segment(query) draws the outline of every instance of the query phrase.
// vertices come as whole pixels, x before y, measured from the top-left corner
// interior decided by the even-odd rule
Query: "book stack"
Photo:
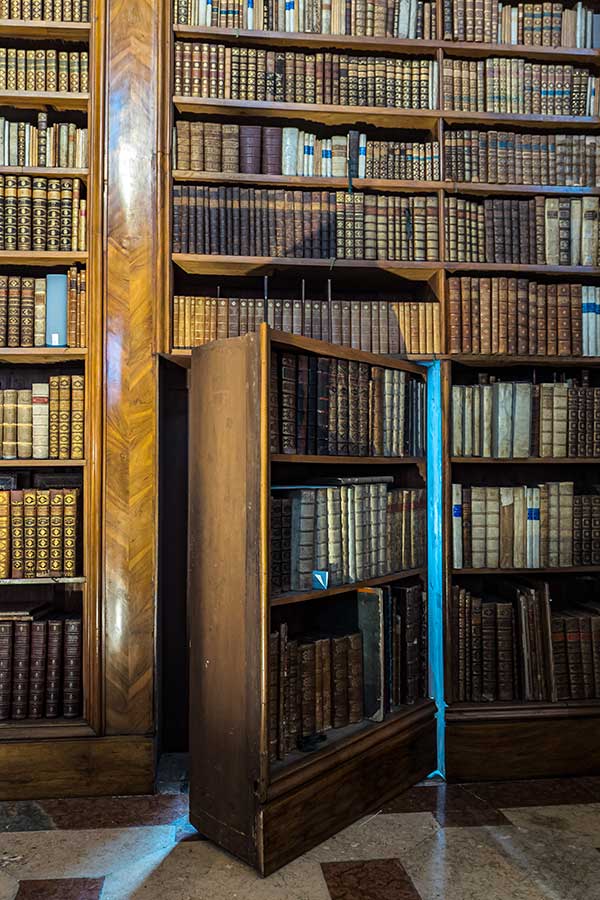
[[[49,178],[34,176],[6,174],[0,176],[0,250],[37,251],[60,251],[77,252],[86,250],[86,200],[81,196],[82,183],[79,178]]]
[[[13,600],[4,604],[0,611],[0,720],[54,718],[60,716],[71,718],[81,715],[82,620],[80,616],[50,613],[47,604]]]
[[[600,355],[600,295],[598,287],[575,284],[537,283],[526,279],[453,277],[448,280],[449,310],[449,353],[493,355],[500,354],[516,354],[520,356],[577,356],[594,357]]]
[[[27,121],[13,121],[0,116],[0,166],[16,166],[69,167],[86,168],[88,163],[88,128],[79,128],[73,123],[57,123],[48,125],[48,114],[44,112],[37,112],[37,126]]]
[[[600,103],[598,78],[590,70],[569,65],[552,65],[533,63],[523,58],[494,57],[483,60],[444,59],[442,84],[444,109],[534,115],[595,116],[599,115]]]
[[[543,185],[594,186],[600,185],[600,139],[596,135],[572,134],[524,134],[512,132],[460,130],[445,133],[444,144],[445,173],[448,180],[473,183]]]
[[[31,21],[89,22],[89,0],[72,0],[68,2],[61,3],[56,0],[40,0],[36,3],[32,3],[27,0],[0,0],[0,19],[22,20]]]
[[[525,486],[464,486],[456,483],[452,485],[453,563],[456,569],[505,568],[562,568],[577,565],[600,565],[600,494],[574,495],[574,482],[548,482],[531,487]],[[586,559],[576,564],[574,558]]]
[[[526,264],[557,266],[598,266],[598,223],[599,197],[586,197],[574,199],[537,196],[530,200],[514,200],[498,198],[487,198],[483,202],[466,200],[453,196],[446,199],[446,227],[448,261]]]
[[[401,59],[396,57],[352,56],[335,52],[304,53],[293,51],[274,51],[251,47],[175,42],[174,92],[176,96],[227,99],[396,108],[435,109],[437,105],[437,61],[424,58]]]
[[[225,124],[210,122],[178,120],[174,130],[174,167],[185,171],[331,177],[375,178],[409,180],[440,180],[440,151],[438,142],[390,141],[375,141],[368,139],[366,134],[353,129],[346,134],[323,137],[295,127]]]
[[[85,347],[86,343],[85,323],[86,309],[86,270],[71,266],[66,275],[54,274],[39,278],[15,275],[0,275],[0,347],[33,347],[56,346]]]
[[[75,577],[77,569],[78,488],[0,490],[0,578],[5,579]]]
[[[289,489],[286,495],[277,490],[276,499],[291,499],[291,503],[281,508],[282,535],[291,535],[289,548],[282,541],[281,560],[289,559],[291,591],[304,591],[313,589],[313,572],[321,573],[319,585],[332,587],[378,577],[403,570],[419,568],[425,560],[425,490],[392,488],[393,476],[360,478],[320,479],[321,486]]]
[[[0,48],[0,90],[13,91],[75,93],[89,91],[88,55],[87,51],[58,51],[54,49],[24,49],[4,46]]]
[[[271,362],[271,392],[270,447],[272,453],[342,456],[407,457],[423,456],[425,443],[425,385],[422,379],[406,372],[352,361],[287,352],[273,352]]]
[[[478,385],[452,385],[452,455],[456,457],[521,458],[600,457],[600,388],[590,387],[585,372],[583,378],[586,383],[580,387],[573,377],[560,382],[534,384],[523,382],[501,382],[487,375],[480,375]]]
[[[351,633],[290,636],[288,623],[282,623],[277,631],[271,633],[269,644],[269,755],[271,760],[280,759],[297,749],[307,751],[318,748],[330,730],[356,724],[364,719],[381,722],[386,714],[402,705],[411,705],[428,696],[427,657],[427,616],[426,597],[419,586],[403,587],[394,584],[376,588],[359,589],[356,593],[357,630]]]
[[[483,9],[473,0],[464,0],[464,2],[447,4],[443,9],[443,40],[469,41],[551,47],[586,48],[596,48],[600,46],[600,15],[579,1],[571,8],[561,3],[519,3],[513,6],[492,0],[484,0]]]
[[[174,0],[174,22],[181,24],[270,31],[377,36],[417,39],[434,39],[436,35],[436,0],[386,0],[382,4],[371,0],[335,0],[304,4],[297,0],[290,0],[285,6],[272,0],[236,0],[228,4],[203,0],[197,3],[186,0]]]
[[[416,302],[360,300],[334,300],[328,301],[228,298],[175,296],[173,303],[173,348],[182,348],[199,346],[213,340],[242,336],[258,329],[259,324],[264,321],[277,330],[314,338],[368,352],[387,354],[431,354],[440,352],[439,304],[432,302]]]
[[[83,459],[84,445],[84,375],[61,375],[50,377],[48,382],[37,382],[26,388],[0,387],[0,459]],[[10,378],[3,378],[4,382],[14,380]]]
[[[438,200],[436,196],[407,196],[324,191],[283,190],[228,187],[209,187],[175,184],[174,189],[173,227],[173,253],[184,253],[263,256],[291,258],[385,259],[407,261],[437,260],[439,256],[438,229]]]
[[[554,702],[564,700],[600,699],[600,607],[590,584],[576,579],[574,595],[577,599],[561,599],[560,608],[556,608],[551,596],[555,589],[545,582],[536,580],[512,583],[498,582],[495,596],[481,597],[460,586],[453,587],[452,619],[454,655],[453,664],[457,700],[471,702],[497,701]]]

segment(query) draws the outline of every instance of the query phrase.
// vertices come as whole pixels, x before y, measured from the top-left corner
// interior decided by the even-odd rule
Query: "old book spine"
[[[75,577],[77,572],[77,527],[78,517],[77,513],[78,489],[74,488],[63,488],[63,567],[65,577]]]
[[[31,645],[28,714],[29,718],[42,718],[44,713],[46,678],[47,632],[47,622],[43,620],[31,622]]]
[[[4,720],[10,717],[11,710],[12,688],[12,668],[13,646],[13,635],[14,623],[11,621],[0,621],[0,720]]]
[[[31,622],[27,621],[14,621],[14,630],[12,688],[12,719],[22,719],[27,717],[29,684],[30,650]]]
[[[45,700],[44,708],[46,718],[54,718],[60,715],[62,705],[61,686],[63,663],[63,620],[51,618],[47,623],[47,654]]]

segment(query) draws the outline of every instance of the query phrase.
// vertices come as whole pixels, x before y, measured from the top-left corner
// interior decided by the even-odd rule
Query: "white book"
[[[282,128],[282,175],[295,176],[297,173],[297,159],[299,131],[297,128],[289,127]]]
[[[354,506],[355,486],[348,486],[347,491],[347,505],[348,527],[347,543],[348,563],[348,582],[354,582],[357,580],[356,561],[355,533],[355,511]]]
[[[452,429],[451,440],[451,456],[458,457],[464,456],[464,441],[463,437],[464,417],[464,396],[465,390],[464,386],[456,385],[452,385],[452,410],[451,425]]]
[[[570,235],[570,264],[574,266],[581,266],[582,248],[582,203],[580,199],[571,199],[571,206]]]
[[[532,385],[527,383],[515,383],[514,388],[513,426],[512,443],[512,456],[516,458],[529,458],[531,447],[531,441]]]
[[[533,512],[532,517],[532,568],[539,568],[540,564],[540,491],[539,487],[535,487],[531,489],[532,491],[532,508]]]
[[[493,429],[492,425],[493,419],[492,415],[493,409],[492,385],[481,385],[481,418],[482,440],[481,457],[492,458],[492,437]]]
[[[583,356],[589,356],[593,355],[591,348],[592,343],[591,340],[592,326],[589,318],[595,318],[595,304],[590,296],[592,289],[588,286],[583,285],[582,288],[582,350]]]
[[[408,38],[409,34],[409,25],[411,0],[399,0],[398,23],[398,29],[397,38]]]
[[[493,428],[492,457],[497,458],[510,458],[512,447],[513,383],[507,382],[495,382],[492,386],[493,408]]]
[[[437,109],[439,104],[438,97],[438,63],[435,59],[430,65],[429,69],[430,73],[429,92],[430,109]]]
[[[473,386],[466,386],[464,390],[464,409],[463,414],[464,418],[463,425],[463,455],[470,458],[473,454],[473,414],[472,416],[474,392]]]
[[[511,7],[511,25],[510,44],[518,44],[518,9],[515,7]]]
[[[473,390],[472,417],[472,455],[475,457],[480,457],[482,448],[481,431],[481,385],[474,385]]]
[[[533,568],[533,495],[533,489],[528,487],[526,489],[526,507],[527,511],[526,522],[526,568]]]
[[[366,168],[367,146],[367,135],[362,132],[359,136],[359,148],[358,171],[358,178],[366,178]]]
[[[34,459],[47,459],[49,456],[48,435],[49,419],[49,383],[33,383],[31,392],[32,408],[32,453]]]
[[[592,266],[596,265],[598,253],[598,223],[599,203],[597,197],[584,197],[582,200],[582,228],[581,251],[581,265],[586,266]]]
[[[303,131],[298,131],[297,149],[296,158],[296,170],[294,174],[299,175],[304,175],[304,147],[305,135]]]
[[[453,568],[462,568],[463,564],[462,514],[462,484],[452,484],[452,535],[453,557]]]

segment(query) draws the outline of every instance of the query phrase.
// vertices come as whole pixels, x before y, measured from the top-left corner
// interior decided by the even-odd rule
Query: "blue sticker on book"
[[[527,516],[528,520],[533,520],[538,521],[540,518],[540,508],[528,508],[527,512]]]
[[[367,154],[367,150],[366,146],[360,146],[359,149],[359,156],[365,156],[365,158]]]
[[[312,586],[313,590],[324,590],[328,589],[329,572],[321,570],[313,570],[312,575]]]
[[[453,517],[461,517],[462,515],[462,505],[460,504],[454,504],[452,510]]]

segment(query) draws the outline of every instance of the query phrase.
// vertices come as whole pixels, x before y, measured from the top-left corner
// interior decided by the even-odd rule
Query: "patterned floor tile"
[[[104,878],[80,878],[74,879],[28,880],[20,882],[16,900],[96,900],[100,899]]]
[[[58,829],[116,828],[138,826],[173,824],[180,820],[187,821],[189,805],[187,794],[158,794],[142,796],[50,800],[40,801],[40,805]]]
[[[495,807],[466,790],[460,785],[437,784],[433,786],[412,788],[381,808],[383,813],[406,813],[418,811],[429,811],[442,827],[499,825],[508,823],[506,819]]]
[[[420,900],[420,897],[404,867],[397,858],[356,862],[340,862],[324,863],[321,868],[331,896],[331,900]]]
[[[498,809],[510,807],[543,806],[573,804],[581,804],[600,801],[600,779],[586,778],[575,778],[571,779],[548,779],[507,782],[473,783],[462,786],[465,790]]]
[[[506,809],[505,813],[510,822],[522,829],[550,832],[557,839],[577,839],[595,848],[600,834],[600,804],[587,804],[585,805],[573,805],[530,807]]]
[[[430,813],[419,812],[408,814],[385,814],[379,813],[360,820],[325,841],[305,854],[304,858],[321,862],[333,862],[401,858],[406,854],[410,854],[416,846],[439,830],[439,825]]]

